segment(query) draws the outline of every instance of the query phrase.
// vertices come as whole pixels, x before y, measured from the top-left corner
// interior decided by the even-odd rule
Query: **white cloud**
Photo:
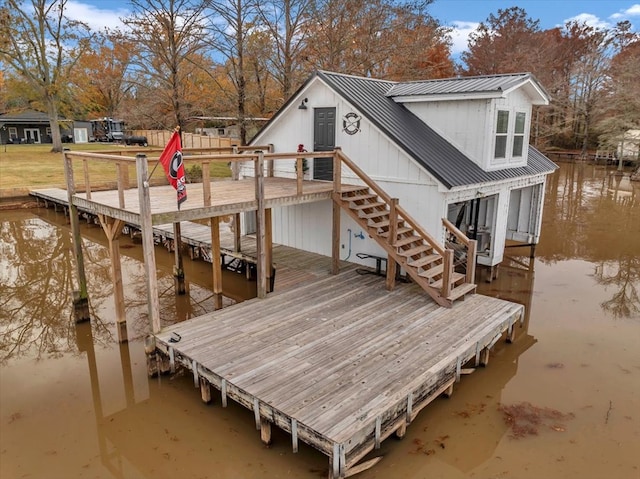
[[[634,4],[629,8],[613,14],[609,17],[616,21],[627,19],[634,16],[640,16],[640,4]]]
[[[126,8],[112,9],[102,9],[93,5],[72,0],[66,4],[66,14],[70,19],[81,21],[89,25],[93,31],[97,31],[102,30],[106,27],[111,29],[124,26],[119,18],[127,16],[130,12]]]
[[[607,29],[612,25],[606,21],[601,19],[597,16],[593,14],[587,13],[582,13],[564,20],[563,24],[566,24],[568,22],[576,22],[580,24],[585,24],[592,27],[600,29]]]
[[[469,36],[478,26],[480,22],[457,21],[453,21],[451,26],[452,30],[451,32],[452,44],[452,55],[457,56],[468,48],[468,40]]]

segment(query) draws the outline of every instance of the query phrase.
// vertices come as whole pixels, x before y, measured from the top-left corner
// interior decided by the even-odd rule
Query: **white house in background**
[[[444,242],[443,217],[447,218],[469,236],[478,240],[478,263],[491,266],[502,262],[506,239],[537,244],[540,234],[545,179],[557,166],[528,143],[533,105],[548,105],[548,94],[530,73],[483,76],[408,82],[393,82],[320,71],[315,73],[253,138],[253,145],[272,144],[274,152],[292,152],[301,144],[309,151],[328,151],[337,146],[391,196],[399,198],[400,203],[430,234]],[[273,212],[273,242],[331,256],[331,201],[282,208]],[[371,260],[359,260],[356,253],[386,256],[383,250],[343,212],[341,220],[342,259],[371,265]],[[310,179],[331,180],[333,164],[330,159],[308,159]],[[277,161],[276,176],[295,175],[294,163]],[[360,184],[359,180],[343,170],[342,183]],[[246,175],[253,175],[248,165],[242,172]]]
[[[627,130],[624,134],[622,140],[618,143],[617,150],[617,156],[626,160],[636,160],[640,158],[640,130]]]

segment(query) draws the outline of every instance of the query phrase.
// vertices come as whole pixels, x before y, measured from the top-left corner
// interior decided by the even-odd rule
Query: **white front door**
[[[40,137],[40,133],[39,129],[31,128],[25,128],[24,133],[25,131],[25,136],[27,143],[37,143],[37,144],[41,143]]]

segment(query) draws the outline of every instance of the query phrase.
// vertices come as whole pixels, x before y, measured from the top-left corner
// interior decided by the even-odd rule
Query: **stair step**
[[[409,258],[416,255],[421,253],[430,251],[432,249],[430,246],[426,245],[421,245],[416,247],[405,250],[398,251],[398,254],[405,257]]]
[[[398,228],[397,229],[397,234],[400,235],[401,235],[408,232],[413,231],[413,229],[409,227],[400,227]],[[385,231],[381,233],[380,232],[379,236],[387,238],[389,235],[389,231]]]
[[[388,210],[377,210],[371,213],[361,215],[361,218],[369,220],[372,219],[388,216],[389,212]]]
[[[448,300],[453,301],[460,298],[469,293],[474,293],[477,287],[475,283],[464,283],[452,289],[451,294],[447,298]]]
[[[419,272],[419,276],[424,278],[431,279],[440,274],[442,274],[444,269],[443,264],[438,264],[420,273]]]
[[[367,203],[350,206],[350,209],[355,210],[361,210],[378,207],[383,206],[385,206],[385,203],[381,202],[374,202],[372,203]]]
[[[363,194],[351,196],[343,196],[342,199],[346,201],[352,202],[359,201],[364,201],[377,198],[379,196],[378,195],[370,193],[366,194]]]
[[[399,247],[407,245],[412,243],[424,241],[423,240],[422,236],[412,235],[410,236],[404,237],[397,240],[394,245],[395,247]]]
[[[465,278],[465,275],[461,273],[454,272],[451,279],[451,283],[453,284],[457,283],[461,279]],[[442,287],[442,279],[440,279],[430,285],[434,287],[438,289]]]
[[[414,267],[422,267],[432,263],[441,258],[442,258],[442,256],[438,254],[430,254],[432,255],[427,255],[419,258],[415,260],[408,262],[408,265]]]

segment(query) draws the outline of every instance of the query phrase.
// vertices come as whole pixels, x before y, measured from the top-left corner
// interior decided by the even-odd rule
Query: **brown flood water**
[[[640,186],[593,165],[563,164],[547,183],[543,234],[532,273],[503,264],[496,282],[479,284],[481,292],[526,304],[528,313],[526,324],[513,345],[500,344],[488,367],[463,378],[450,399],[437,399],[416,418],[403,440],[385,440],[379,452],[385,459],[358,478],[521,478],[640,479]],[[84,227],[87,269],[93,321],[77,327],[72,323],[68,292],[71,288],[71,243],[66,218],[49,210],[0,211],[0,478],[326,478],[328,461],[323,455],[304,445],[296,455],[291,452],[289,436],[274,428],[274,443],[269,449],[261,444],[252,413],[236,405],[203,405],[189,375],[147,379],[143,343],[147,331],[144,280],[140,247],[123,241],[122,248],[130,344],[116,345],[108,256],[100,228]],[[167,323],[213,310],[209,264],[187,261],[190,296],[176,299],[172,291],[171,255],[159,253],[162,320]],[[506,423],[500,405],[536,413],[531,435],[521,434]],[[250,293],[242,281],[234,281],[227,295],[238,299]]]

